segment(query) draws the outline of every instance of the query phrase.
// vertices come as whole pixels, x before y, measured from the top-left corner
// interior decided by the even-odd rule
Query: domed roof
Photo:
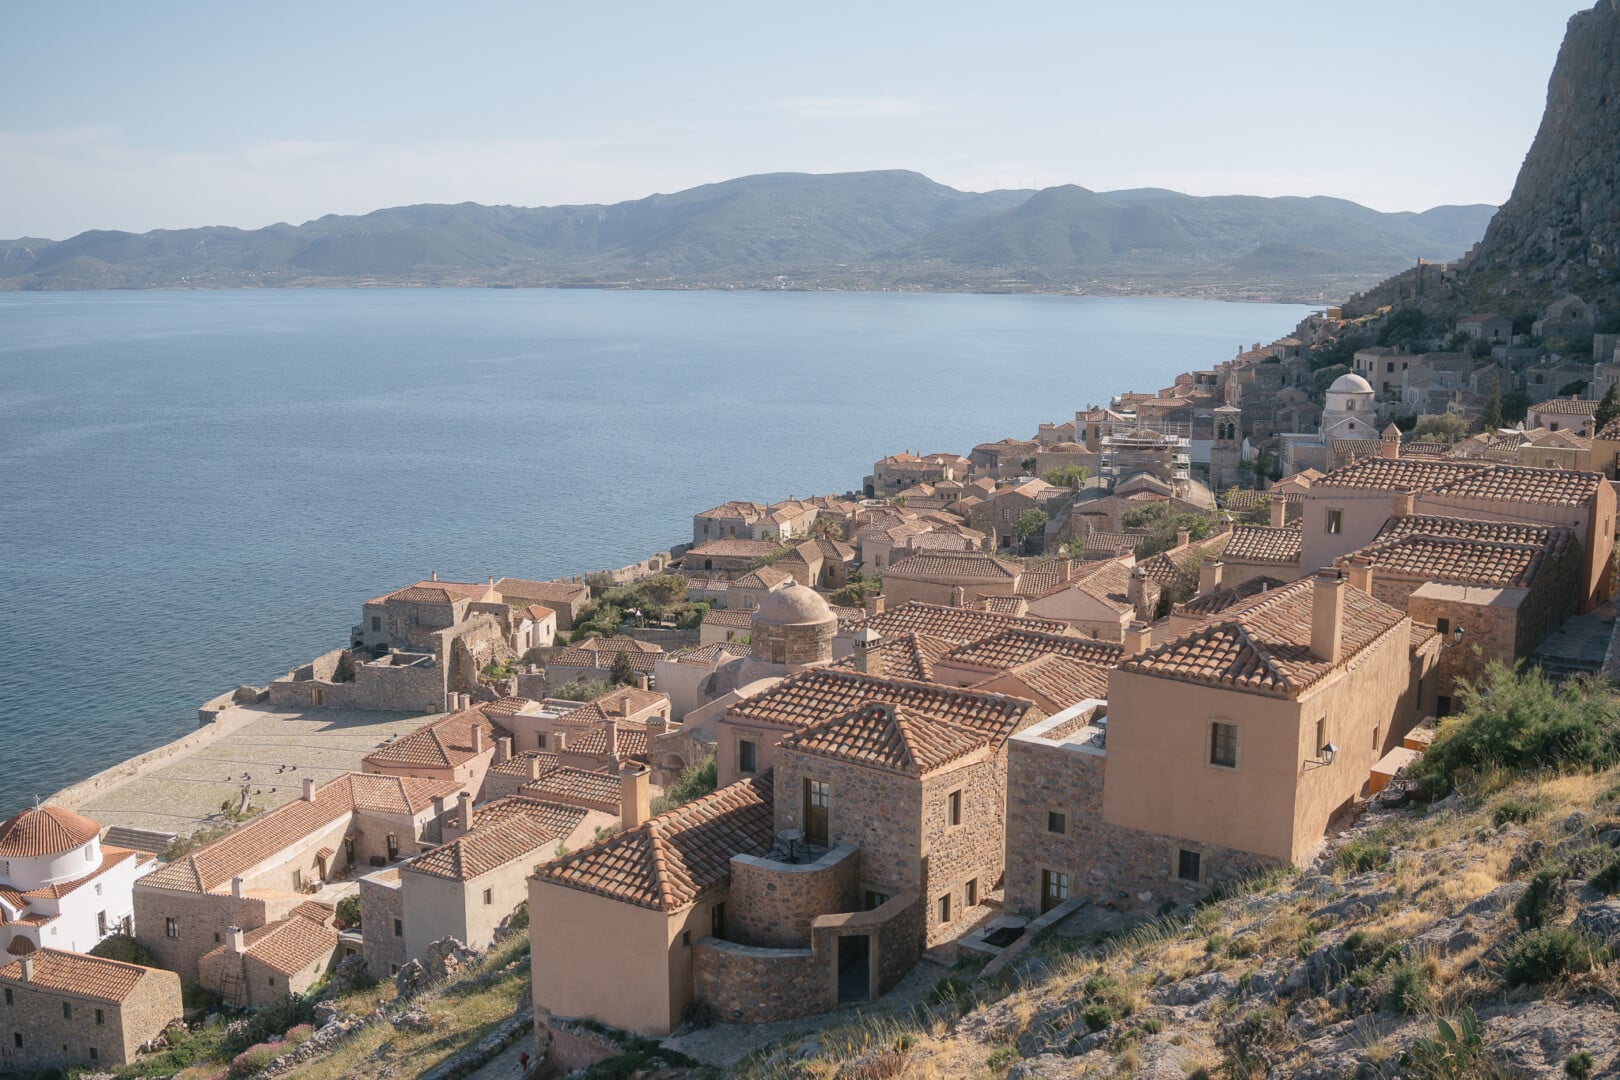
[[[56,806],[43,806],[22,810],[0,825],[0,856],[22,858],[46,856],[64,853],[87,844],[98,836],[100,829],[98,822]]]
[[[795,582],[767,593],[753,613],[753,623],[783,626],[817,624],[834,621],[836,617],[825,600],[812,589]]]
[[[1372,393],[1374,388],[1360,375],[1353,373],[1347,373],[1337,378],[1328,389],[1328,393]]]

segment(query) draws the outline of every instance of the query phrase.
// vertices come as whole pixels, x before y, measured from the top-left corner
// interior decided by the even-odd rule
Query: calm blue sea
[[[0,813],[193,729],[197,704],[244,681],[258,684],[345,640],[364,599],[429,574],[474,581],[491,574],[541,578],[624,564],[689,538],[691,513],[730,497],[769,499],[857,488],[875,458],[900,448],[965,450],[978,442],[1032,431],[1125,388],[1149,389],[1291,329],[1306,308],[1175,300],[953,295],[448,290],[0,293],[0,756]]]

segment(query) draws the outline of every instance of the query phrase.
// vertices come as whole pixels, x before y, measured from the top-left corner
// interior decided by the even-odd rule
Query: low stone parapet
[[[717,1020],[727,1023],[765,1023],[810,1015],[828,1010],[836,1006],[836,977],[828,965],[811,948],[769,948],[745,945],[713,938],[703,938],[696,947],[694,961],[695,997],[713,1009]]]
[[[731,857],[731,889],[728,937],[742,944],[776,948],[800,948],[810,946],[812,922],[822,916],[852,911],[858,904],[860,849],[846,844],[835,847],[811,862],[787,863],[771,858],[741,855]]]

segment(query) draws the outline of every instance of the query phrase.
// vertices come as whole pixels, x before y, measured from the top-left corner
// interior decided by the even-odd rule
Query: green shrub
[[[1509,942],[1503,954],[1502,967],[1503,977],[1509,986],[1548,982],[1567,974],[1581,973],[1608,959],[1607,949],[1587,934],[1565,927],[1546,927],[1519,934]]]
[[[1099,1031],[1107,1027],[1118,1019],[1118,1013],[1108,1004],[1101,1001],[1094,1001],[1085,1008],[1081,1015],[1088,1029],[1093,1032]]]
[[[1338,850],[1335,856],[1335,864],[1339,869],[1359,873],[1381,868],[1389,863],[1391,855],[1388,845],[1375,842],[1364,837],[1358,837],[1351,840]]]
[[[286,1043],[295,1047],[303,1044],[313,1037],[315,1030],[313,1024],[299,1024],[288,1030],[284,1037]]]
[[[668,811],[715,790],[717,783],[717,757],[712,750],[700,760],[686,767],[666,790],[651,802],[651,813],[658,814]]]
[[[312,1023],[314,1018],[314,1003],[311,998],[289,994],[253,1013],[235,1034],[228,1034],[222,1042],[221,1049],[225,1055],[237,1054],[257,1044],[281,1035],[297,1025]]]
[[[520,931],[529,929],[530,919],[528,901],[524,900],[512,913],[509,924],[511,929]]]
[[[1616,856],[1604,866],[1590,877],[1589,883],[1608,895],[1620,891],[1620,856]]]
[[[1568,872],[1562,865],[1543,867],[1537,870],[1514,904],[1513,913],[1520,927],[1524,929],[1532,929],[1542,926],[1548,915],[1562,909],[1563,897],[1562,884]]]
[[[1260,950],[1260,942],[1254,935],[1245,933],[1231,939],[1226,950],[1228,956],[1234,958],[1244,958],[1255,955]]]
[[[335,912],[337,917],[347,929],[360,928],[362,911],[359,893],[353,893],[340,899],[335,906]]]
[[[243,1080],[261,1071],[284,1052],[284,1047],[267,1044],[259,1044],[250,1047],[235,1056],[224,1074],[226,1080]]]
[[[987,1068],[995,1072],[1004,1072],[1020,1058],[1017,1048],[1011,1045],[998,1047],[990,1053],[986,1061]]]
[[[150,967],[157,966],[155,959],[150,951],[131,936],[120,934],[115,934],[104,939],[90,950],[90,954],[97,957]]]
[[[1214,954],[1224,949],[1230,940],[1229,935],[1217,932],[1209,935],[1206,939],[1206,953]]]
[[[1140,1021],[1141,1030],[1149,1034],[1156,1034],[1161,1032],[1165,1029],[1165,1024],[1164,1020],[1158,1017],[1147,1017]]]
[[[1588,1080],[1592,1075],[1595,1064],[1593,1056],[1589,1051],[1576,1051],[1568,1055],[1565,1061],[1565,1074],[1575,1080]]]
[[[1418,1080],[1472,1080],[1480,1074],[1485,1063],[1484,1043],[1478,1018],[1471,1008],[1465,1008],[1455,1025],[1443,1017],[1437,1017],[1437,1038],[1418,1038],[1411,1043],[1403,1057],[1407,1075]]]
[[[553,688],[548,688],[547,695],[555,699],[585,702],[590,702],[612,691],[614,687],[611,683],[604,680],[578,680]]]
[[[1417,1014],[1428,1010],[1432,997],[1428,973],[1423,963],[1414,958],[1400,964],[1393,969],[1388,997],[1388,1005],[1394,1011],[1410,1015]]]
[[[1492,815],[1493,824],[1498,827],[1511,823],[1521,824],[1536,820],[1546,815],[1552,808],[1552,801],[1543,796],[1526,801],[1511,797],[1496,805]]]

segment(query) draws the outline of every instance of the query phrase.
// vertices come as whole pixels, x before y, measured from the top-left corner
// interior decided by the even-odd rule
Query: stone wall
[[[751,632],[750,650],[753,657],[762,661],[791,665],[810,665],[832,659],[832,644],[837,628],[835,619],[824,623],[786,626],[755,622]]]
[[[925,947],[927,905],[925,896],[917,890],[907,889],[896,894],[874,910],[819,917],[812,925],[812,948],[830,979],[836,979],[837,938],[859,935],[869,936],[872,963],[870,991],[874,999],[895,986],[915,966]]]
[[[861,848],[860,888],[891,896],[908,889],[922,890],[924,884],[920,825],[922,814],[922,783],[916,779],[801,752],[778,745],[774,762],[776,828],[804,828],[804,780],[815,779],[830,784],[829,841],[833,844],[848,844]]]
[[[696,999],[708,1005],[721,1023],[766,1023],[809,1015],[833,1008],[836,1003],[832,992],[837,980],[811,948],[763,948],[710,938],[699,940],[695,952],[694,977]]]
[[[967,903],[968,881],[977,881],[978,904],[1000,882],[1003,872],[1005,806],[1007,797],[1006,748],[992,756],[987,754],[926,778],[922,782],[922,848],[927,937],[930,944],[953,933],[961,918],[972,915]],[[962,822],[954,826],[948,822],[949,795],[961,792]],[[950,922],[940,922],[940,899],[950,896]]]
[[[818,916],[853,911],[859,904],[860,850],[848,845],[840,845],[813,863],[789,864],[749,855],[736,855],[731,858],[732,883],[728,903],[727,938],[740,945],[780,948],[809,947],[811,922]]]
[[[96,1001],[77,996],[69,998],[56,991],[8,982],[12,1005],[3,1008],[4,1036],[0,1043],[0,1072],[29,1072],[88,1064],[104,1069],[132,1061],[140,1045],[154,1037],[182,1013],[180,978],[172,972],[149,969],[124,1002]],[[71,1015],[64,1015],[63,1001],[70,1003]],[[17,1047],[14,1035],[22,1036],[22,1045]]]
[[[605,1034],[561,1021],[553,1021],[547,1024],[535,1023],[536,1059],[543,1061],[545,1071],[542,1075],[550,1077],[563,1076],[622,1054],[622,1048]]]
[[[1005,911],[1032,917],[1040,911],[1043,869],[1068,874],[1070,898],[1087,899],[1110,908],[1148,910],[1167,898],[1182,900],[1211,885],[1232,881],[1270,863],[1257,856],[1189,841],[1185,846],[1201,850],[1207,881],[1201,886],[1173,880],[1176,843],[1169,838],[1106,823],[1103,819],[1104,756],[1068,744],[1054,744],[1027,732],[1008,741],[1007,786]],[[1055,811],[1064,814],[1066,830],[1062,835],[1048,832],[1048,813]]]
[[[396,935],[394,925],[396,919],[403,923],[403,898],[398,869],[385,871],[390,881],[376,880],[379,874],[361,878],[358,884],[362,913],[361,932],[368,971],[375,979],[387,978],[406,963],[407,956],[403,929]]]
[[[236,926],[245,930],[259,927],[285,916],[302,898],[291,893],[269,897],[246,896],[238,900],[230,895],[154,888],[137,883],[133,891],[136,937],[152,954],[158,966],[178,973],[186,980],[197,979],[199,958],[224,942],[227,927]],[[170,917],[176,921],[176,937],[167,936],[167,921]]]
[[[267,687],[268,699],[277,708],[302,709],[323,707],[412,712],[438,712],[445,708],[445,670],[432,658],[413,664],[397,663],[394,655],[354,666],[352,681],[337,682],[315,675],[316,665],[335,654],[326,654],[314,664],[307,665],[271,682]]]

